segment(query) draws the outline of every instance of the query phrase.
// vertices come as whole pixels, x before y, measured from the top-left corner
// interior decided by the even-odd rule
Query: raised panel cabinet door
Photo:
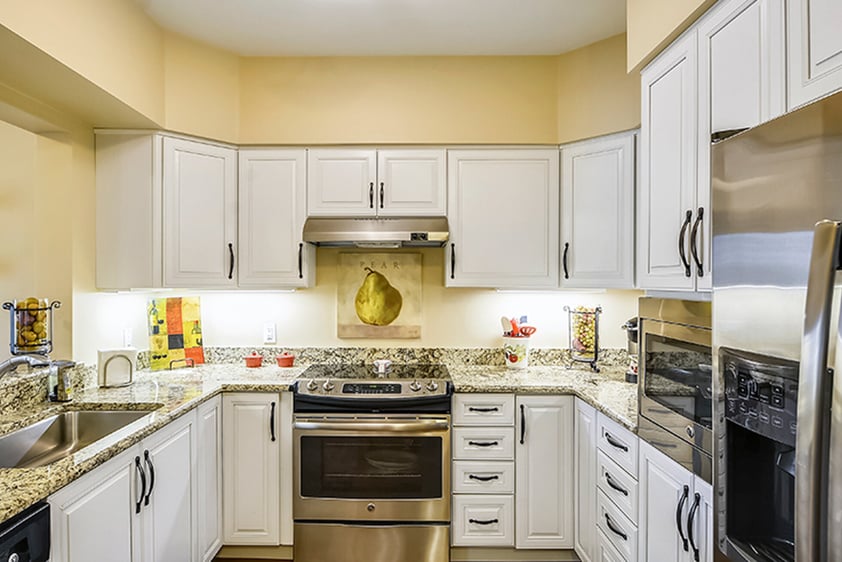
[[[515,494],[516,512],[516,548],[553,549],[574,548],[574,499],[573,495],[574,449],[574,398],[570,396],[517,396],[516,490]]]
[[[701,478],[695,475],[694,480],[694,501],[691,505],[691,513],[688,517],[688,528],[692,528],[693,536],[691,543],[691,562],[713,562],[714,556],[714,536],[715,532],[713,524],[714,504],[712,486]],[[693,514],[695,502],[699,502]],[[698,558],[695,557],[695,550],[698,550]],[[695,499],[698,494],[698,500]]]
[[[217,396],[201,405],[197,410],[197,469],[196,473],[197,487],[197,537],[199,561],[204,562],[211,562],[222,545],[222,414],[221,397]]]
[[[564,146],[561,150],[562,234],[561,244],[562,260],[561,287],[633,288],[634,282],[635,133],[629,132]]]
[[[94,560],[106,560],[116,562],[130,562],[140,559],[139,539],[141,515],[136,512],[137,499],[141,492],[140,481],[134,462],[140,447],[134,446],[49,497],[51,509],[51,562],[88,562]]]
[[[375,216],[377,204],[377,159],[375,149],[309,149],[308,156],[308,216]]]
[[[377,214],[383,216],[445,216],[446,208],[446,151],[442,149],[397,149],[395,150],[379,150],[377,167],[378,181],[376,187]]]
[[[687,540],[687,519],[693,500],[694,478],[690,472],[647,443],[641,441],[640,447],[639,492],[639,560],[656,560],[660,562],[689,561],[690,551]]]
[[[640,143],[640,178],[638,224],[638,284],[641,289],[694,290],[695,284],[688,244],[690,229],[696,208],[697,154],[697,85],[696,34],[694,29],[677,40],[641,73],[642,103]]]
[[[575,536],[574,549],[583,562],[590,562],[598,560],[598,541],[596,521],[597,465],[597,434],[596,411],[593,407],[578,399],[575,399],[574,438],[574,455],[575,461],[574,482]]]
[[[278,545],[280,538],[280,480],[279,465],[278,412],[279,396],[275,394],[249,393],[232,393],[223,396],[223,543],[234,545]]]
[[[239,151],[239,287],[244,288],[296,287],[309,287],[313,283],[314,247],[302,241],[303,224],[306,219],[306,151],[302,149],[244,149]]]
[[[235,287],[237,283],[236,273],[237,235],[237,161],[235,149],[177,138],[163,137],[163,229],[164,285],[168,287]]]
[[[558,286],[559,261],[559,153],[557,149],[535,150],[456,150],[448,152],[448,217],[450,236],[445,257],[446,287],[528,288],[554,288]]]
[[[166,562],[174,560],[194,561],[198,559],[196,542],[197,530],[196,519],[197,505],[195,410],[186,414],[143,441],[141,456],[148,480],[142,510],[143,562]]]
[[[789,95],[788,102],[789,109],[796,108],[842,88],[842,36],[839,32],[839,24],[842,20],[842,4],[837,0],[788,0],[787,5],[787,38]]]

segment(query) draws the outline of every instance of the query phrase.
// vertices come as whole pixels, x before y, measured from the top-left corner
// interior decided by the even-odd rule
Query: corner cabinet
[[[635,142],[636,134],[629,132],[561,146],[561,245],[562,258],[561,288],[634,288]]]
[[[837,0],[787,0],[787,44],[788,50],[789,110],[799,107],[842,88],[842,35],[839,31],[839,25],[842,20],[842,4]]]
[[[600,559],[597,555],[599,551],[596,518],[597,470],[597,414],[596,409],[576,397],[575,402],[574,437],[574,457],[575,461],[574,478],[574,488],[575,530],[574,547],[577,554],[583,562],[594,562]]]
[[[446,252],[445,283],[447,287],[475,287],[536,289],[557,288],[559,271],[559,151],[555,149],[513,150],[448,150],[448,195],[447,216],[451,233]]]

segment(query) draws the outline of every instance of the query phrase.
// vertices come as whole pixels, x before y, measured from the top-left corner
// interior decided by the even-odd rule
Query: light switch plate
[[[263,336],[263,344],[277,344],[276,331],[276,325],[273,323],[267,323],[264,325]]]
[[[133,343],[133,332],[132,328],[123,328],[123,347],[132,347]]]

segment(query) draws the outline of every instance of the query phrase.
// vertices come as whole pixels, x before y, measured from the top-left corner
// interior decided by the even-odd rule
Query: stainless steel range
[[[452,387],[446,367],[435,365],[397,365],[379,374],[372,366],[352,365],[315,365],[308,368],[293,386],[294,408],[294,488],[293,511],[295,523],[295,562],[443,562],[449,560],[450,490],[450,416]]]

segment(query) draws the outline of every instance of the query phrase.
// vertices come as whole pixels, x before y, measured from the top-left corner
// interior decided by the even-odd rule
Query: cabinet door
[[[574,441],[575,459],[574,483],[575,527],[575,550],[583,562],[593,562],[596,558],[598,541],[595,512],[596,508],[597,472],[597,418],[595,409],[579,399],[575,399]]]
[[[135,457],[140,463],[139,448],[135,446],[58,491],[49,498],[51,509],[51,562],[87,562],[95,560],[106,560],[116,562],[129,562],[139,559],[139,543],[132,539],[139,536],[140,522],[136,501],[141,491],[138,478],[139,472],[135,465]]]
[[[574,400],[572,396],[518,396],[517,401],[517,435],[519,439],[516,452],[516,548],[532,548],[551,549],[570,548],[574,547],[573,450],[573,418]]]
[[[625,133],[561,147],[562,231],[562,266],[561,287],[633,288],[634,284],[634,235],[635,133]]]
[[[377,214],[383,216],[445,216],[446,206],[446,150],[403,149],[399,150],[378,150],[377,172],[378,176],[377,191]]]
[[[450,240],[447,245],[446,287],[553,288],[558,286],[559,155],[557,150],[478,150],[474,151],[449,151],[448,156],[448,218],[450,230]]]
[[[698,185],[694,223],[691,232],[691,243],[695,242],[693,267],[698,289],[712,289],[711,252],[711,233],[710,146],[712,138],[732,131],[751,127],[785,113],[784,3],[776,0],[727,0],[709,12],[698,26],[699,46],[699,64]]]
[[[842,88],[842,36],[839,32],[839,24],[842,20],[842,4],[837,0],[788,0],[787,5],[787,38],[789,90],[788,108],[793,109]]]
[[[235,267],[237,244],[237,167],[236,150],[188,140],[165,137],[163,141],[163,229],[164,285],[168,287],[235,287],[237,283]]]
[[[696,475],[694,481],[695,490],[694,497],[694,503],[698,495],[698,506],[688,519],[688,529],[692,529],[693,537],[691,548],[699,549],[699,557],[691,556],[690,561],[713,562],[714,556],[714,534],[713,519],[714,507],[712,486]],[[695,504],[691,504],[692,511]],[[691,551],[691,555],[696,554]]]
[[[302,235],[306,212],[306,151],[302,149],[244,149],[239,151],[239,286],[244,288],[297,287],[311,286],[314,276],[314,247],[303,242]]]
[[[310,149],[308,156],[308,216],[374,216],[376,212],[377,195],[376,191],[376,163],[376,150],[340,149]]]
[[[640,442],[639,502],[639,560],[656,560],[660,562],[685,561],[689,559],[689,542],[685,551],[687,532],[687,519],[693,500],[694,478],[690,472],[647,443]]]
[[[196,534],[197,494],[196,469],[195,412],[189,412],[142,442],[142,460],[148,476],[147,492],[144,498],[142,512],[142,561],[147,562],[166,562],[176,560],[190,561],[197,560]]]
[[[279,449],[277,418],[278,394],[236,393],[223,395],[223,513],[224,543],[235,545],[279,545],[280,496]]]
[[[638,285],[645,289],[694,290],[695,283],[688,246],[688,241],[696,204],[697,87],[696,34],[694,30],[681,37],[644,70],[641,77],[642,87],[640,178],[638,228]],[[688,268],[681,258],[682,252]]]
[[[197,467],[196,476],[198,493],[196,518],[197,522],[198,557],[201,562],[211,562],[222,545],[222,415],[221,398],[217,396],[201,405],[197,411]]]

